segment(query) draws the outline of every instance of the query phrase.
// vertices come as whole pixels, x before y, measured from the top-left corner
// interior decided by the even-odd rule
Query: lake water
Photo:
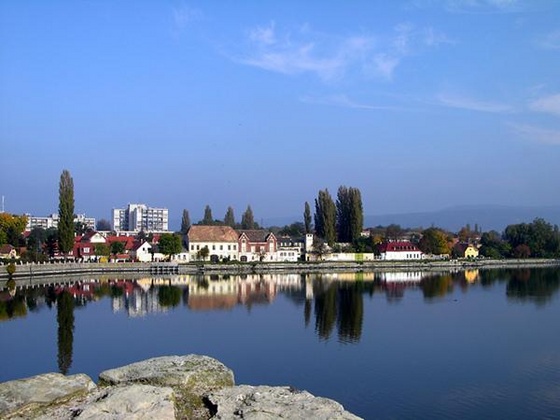
[[[69,374],[84,372],[96,380],[100,371],[156,356],[193,353],[213,356],[234,370],[237,384],[288,385],[339,401],[350,411],[366,419],[419,418],[558,418],[560,414],[560,270],[556,268],[513,270],[486,270],[435,274],[415,272],[312,275],[290,274],[198,277],[184,276],[136,279],[91,279],[72,284],[25,288],[25,281],[19,281],[15,294],[5,289],[0,293],[0,382],[56,370]],[[54,284],[62,279],[47,280]]]

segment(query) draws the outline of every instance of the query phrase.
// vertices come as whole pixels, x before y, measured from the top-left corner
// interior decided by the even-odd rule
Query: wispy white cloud
[[[341,107],[354,109],[375,110],[397,110],[401,108],[396,107],[370,104],[362,103],[350,99],[347,95],[341,94],[339,95],[331,95],[322,97],[310,96],[304,96],[300,98],[301,102],[316,104]]]
[[[560,50],[560,30],[556,30],[546,34],[538,39],[537,43],[541,48],[555,50]]]
[[[516,110],[511,106],[506,104],[495,102],[490,102],[481,100],[466,96],[456,95],[445,93],[437,95],[436,99],[440,105],[456,108],[482,112],[495,113],[510,113]]]
[[[294,75],[304,73],[313,73],[325,81],[331,81],[342,77],[350,72],[358,72],[367,77],[376,77],[386,80],[391,80],[397,68],[407,56],[420,53],[428,48],[433,48],[445,43],[451,42],[445,35],[432,28],[416,28],[408,23],[397,25],[389,35],[353,35],[344,37],[314,32],[308,24],[291,31],[279,31],[274,21],[267,25],[255,27],[248,31],[248,46],[246,52],[235,60],[241,63],[280,73]]]
[[[510,127],[514,133],[523,138],[530,141],[539,143],[543,144],[554,145],[560,145],[560,130],[553,130],[526,124],[510,123]]]
[[[554,114],[560,116],[560,94],[553,95],[542,97],[534,101],[529,104],[530,109],[534,110],[534,111],[547,113]]]
[[[184,4],[173,8],[173,18],[174,24],[176,29],[180,31],[184,29],[191,23],[202,18],[202,13],[200,10],[191,8]]]

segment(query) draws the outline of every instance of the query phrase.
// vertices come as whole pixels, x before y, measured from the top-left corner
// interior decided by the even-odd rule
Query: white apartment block
[[[58,227],[59,218],[58,214],[53,213],[53,214],[44,217],[42,216],[33,216],[29,214],[26,214],[27,218],[28,218],[27,223],[25,230],[30,232],[33,228],[38,227],[45,229],[54,228]],[[76,214],[74,220],[74,224],[79,222],[86,226],[87,229],[95,229],[96,219],[91,217],[88,217],[84,214]]]
[[[125,209],[113,209],[112,226],[113,230],[117,232],[125,231],[136,232],[144,231],[145,232],[167,232],[169,217],[167,208],[159,208],[149,207],[144,204],[129,204]]]

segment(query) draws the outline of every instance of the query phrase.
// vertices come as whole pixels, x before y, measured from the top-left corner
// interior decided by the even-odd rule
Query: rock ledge
[[[199,355],[158,357],[102,372],[97,386],[87,375],[80,374],[69,376],[53,373],[39,375],[29,378],[0,383],[0,419],[39,419],[43,420],[102,419],[272,419],[278,418],[301,419],[359,419],[333,400],[317,397],[305,391],[298,391],[289,387],[234,385],[234,376],[232,371],[216,359]]]

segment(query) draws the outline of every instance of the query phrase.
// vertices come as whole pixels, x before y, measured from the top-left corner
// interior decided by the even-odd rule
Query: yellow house
[[[475,246],[471,244],[462,243],[458,243],[453,247],[453,252],[456,257],[463,258],[477,258],[479,255],[479,250]]]

